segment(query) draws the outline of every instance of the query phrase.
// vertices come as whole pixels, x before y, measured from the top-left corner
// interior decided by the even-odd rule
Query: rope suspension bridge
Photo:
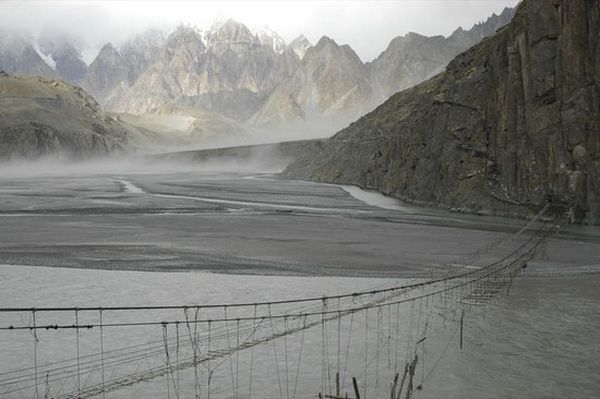
[[[467,314],[485,308],[510,289],[513,279],[544,246],[546,241],[559,227],[558,219],[548,218],[549,204],[519,231],[462,260],[469,269],[457,273],[455,265],[435,269],[429,278],[406,280],[360,292],[285,300],[239,303],[150,306],[0,308],[0,340],[15,343],[20,358],[6,358],[0,362],[0,398],[82,398],[103,397],[232,398],[375,398],[408,399],[419,395],[451,347],[462,349],[465,341],[465,319]]]

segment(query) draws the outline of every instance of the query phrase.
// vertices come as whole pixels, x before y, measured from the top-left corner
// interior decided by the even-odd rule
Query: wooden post
[[[355,394],[356,399],[360,399],[360,393],[356,378],[354,377],[352,377],[353,386]]]
[[[461,350],[463,347],[463,334],[464,316],[464,308],[461,313],[460,324],[460,337],[459,346]]]
[[[404,385],[406,380],[407,375],[409,371],[410,364],[407,362],[405,366],[405,368],[401,382],[399,390],[396,396],[395,395],[395,399],[399,399],[403,390]]]
[[[407,389],[405,399],[410,399],[412,395],[413,389],[413,379],[415,372],[418,360],[418,354],[417,356],[416,354],[414,359],[411,363],[409,369],[409,377]]]
[[[391,394],[390,398],[392,399],[396,399],[395,392],[396,392],[396,388],[399,377],[399,375],[397,372],[395,375],[391,389]]]
[[[336,396],[339,397],[340,397],[340,377],[339,372],[336,372]]]

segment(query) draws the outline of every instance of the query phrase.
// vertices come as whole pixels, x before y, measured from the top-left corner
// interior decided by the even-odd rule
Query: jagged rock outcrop
[[[127,140],[127,133],[117,121],[104,113],[94,99],[82,89],[62,81],[40,77],[13,76],[0,71],[0,158],[36,158],[44,155],[61,154],[76,157],[88,157],[94,155],[103,155],[121,149]]]
[[[524,0],[510,25],[452,60],[445,72],[420,85],[396,94],[375,110],[321,144],[320,149],[306,154],[288,167],[285,174],[299,178],[354,184],[403,199],[469,211],[525,216],[537,209],[550,198],[573,205],[575,220],[600,224],[600,2],[596,0]]]
[[[347,45],[340,46],[333,40],[327,37],[322,37],[314,47],[309,48],[295,72],[287,79],[280,83],[255,115],[250,119],[251,123],[262,126],[275,126],[294,121],[300,121],[323,117],[350,119],[369,109],[372,104],[373,93],[365,67],[354,51]]]
[[[500,15],[494,14],[484,22],[476,24],[468,31],[458,28],[450,37],[436,36],[428,37],[416,33],[412,33],[394,38],[385,50],[373,61],[367,65],[374,88],[383,100],[395,93],[420,83],[443,71],[450,60],[460,53],[489,36],[510,22],[514,14],[515,8],[505,8]]]

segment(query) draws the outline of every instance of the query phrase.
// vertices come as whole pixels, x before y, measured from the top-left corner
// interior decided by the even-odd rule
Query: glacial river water
[[[271,174],[207,173],[189,171],[174,173],[125,173],[7,177],[0,184],[0,298],[3,307],[87,306],[212,303],[267,300],[352,292],[425,278],[441,270],[464,271],[479,265],[467,262],[469,255],[513,234],[523,222],[508,219],[471,217],[412,207],[354,188],[285,180]],[[498,297],[491,306],[469,312],[465,318],[463,350],[458,349],[455,318],[441,320],[434,331],[441,340],[430,346],[423,365],[432,370],[415,397],[494,398],[596,397],[600,389],[600,311],[600,234],[596,228],[569,228],[551,239],[545,249],[514,282],[509,296]],[[30,332],[0,331],[0,384],[4,372],[32,366],[33,340]],[[303,371],[296,397],[315,397],[320,388],[321,330],[306,333]],[[35,353],[41,363],[75,356],[74,335],[41,332]],[[281,397],[274,375],[284,369],[273,366],[272,351],[256,351],[255,392],[259,397]],[[126,334],[106,333],[106,350],[161,339],[161,329],[141,330]],[[167,397],[163,379],[112,393],[108,397]],[[214,375],[213,397],[232,397],[229,365],[226,361]],[[394,368],[384,349],[376,364],[369,363],[367,377],[374,382],[380,369]],[[97,330],[81,334],[82,356],[98,349]],[[364,322],[355,321],[351,351],[362,351]],[[389,390],[390,377],[383,373],[368,395],[377,398]],[[180,397],[193,397],[189,369],[181,373]],[[368,324],[376,327],[367,334],[382,334],[385,316],[371,314]],[[4,324],[32,323],[30,313],[1,318]],[[481,251],[480,263],[502,255],[502,247],[488,253]],[[289,366],[296,365],[298,350],[290,352]],[[248,365],[249,359],[243,354],[234,365]],[[286,344],[300,345],[298,335]],[[362,367],[349,365],[358,376]],[[248,397],[243,388],[237,397]],[[284,374],[294,381],[292,370]],[[347,319],[340,327],[348,331]],[[390,345],[383,337],[378,344]]]

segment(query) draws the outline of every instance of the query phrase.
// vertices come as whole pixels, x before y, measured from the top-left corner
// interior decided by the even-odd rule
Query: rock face
[[[572,204],[577,221],[600,224],[600,2],[584,0],[523,0],[509,26],[452,60],[445,72],[420,85],[396,94],[375,110],[321,144],[320,149],[306,154],[287,168],[285,174],[299,178],[355,184],[403,199],[470,211],[524,216],[532,213],[550,198]]]
[[[505,8],[503,12],[499,15],[494,14],[484,22],[474,25],[468,32],[459,27],[450,37],[437,36],[427,37],[414,33],[410,33],[405,36],[398,36],[391,41],[387,49],[380,54],[375,60],[367,65],[370,77],[374,88],[383,100],[395,93],[420,83],[443,71],[450,60],[460,53],[489,36],[510,22],[514,14],[515,8]]]
[[[82,89],[59,80],[37,77],[12,76],[0,71],[0,158],[36,158],[44,155],[61,154],[76,157],[88,157],[94,155],[103,155],[121,149],[127,140],[127,133],[118,122],[104,113],[94,99]]]

